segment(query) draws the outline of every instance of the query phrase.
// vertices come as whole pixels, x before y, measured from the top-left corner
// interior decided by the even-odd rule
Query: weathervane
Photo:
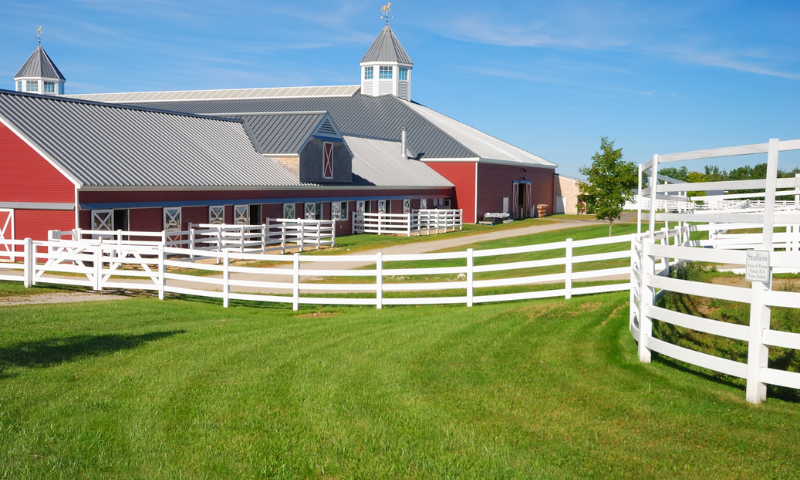
[[[37,30],[37,34],[35,38],[38,42],[40,46],[41,44],[41,40],[42,42],[43,38],[41,34],[42,27],[40,25]]]
[[[391,2],[388,2],[387,5],[381,7],[381,18],[385,20],[388,26],[389,19],[392,18],[390,6],[391,6]]]

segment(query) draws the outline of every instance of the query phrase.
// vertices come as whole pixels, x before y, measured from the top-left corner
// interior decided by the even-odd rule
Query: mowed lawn
[[[141,298],[96,303],[0,307],[0,477],[9,478],[603,478],[797,478],[800,471],[800,405],[772,399],[757,407],[744,402],[744,390],[659,360],[650,365],[638,364],[635,344],[627,329],[627,292],[582,297],[466,307],[308,308],[295,313],[283,306],[236,304],[226,310],[214,301]]]

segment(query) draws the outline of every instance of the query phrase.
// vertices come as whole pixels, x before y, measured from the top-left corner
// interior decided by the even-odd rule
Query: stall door
[[[512,218],[519,218],[519,183],[514,182],[512,189],[512,197],[511,195],[512,203]]]

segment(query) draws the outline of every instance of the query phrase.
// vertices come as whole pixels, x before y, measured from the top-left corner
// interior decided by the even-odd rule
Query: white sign
[[[769,259],[770,253],[767,251],[747,250],[746,255],[746,266],[745,281],[769,283],[771,279],[771,273],[769,265]]]

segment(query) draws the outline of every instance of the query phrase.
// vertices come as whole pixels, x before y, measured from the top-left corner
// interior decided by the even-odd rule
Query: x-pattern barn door
[[[92,210],[92,230],[99,231],[114,231],[113,216],[113,210]]]
[[[3,246],[6,252],[10,252],[14,248],[2,242],[6,240],[15,240],[14,219],[14,209],[0,209],[0,242]]]
[[[333,144],[329,142],[324,142],[323,147],[323,179],[333,179]]]
[[[234,205],[234,224],[239,225],[250,225],[250,218],[249,205]]]

